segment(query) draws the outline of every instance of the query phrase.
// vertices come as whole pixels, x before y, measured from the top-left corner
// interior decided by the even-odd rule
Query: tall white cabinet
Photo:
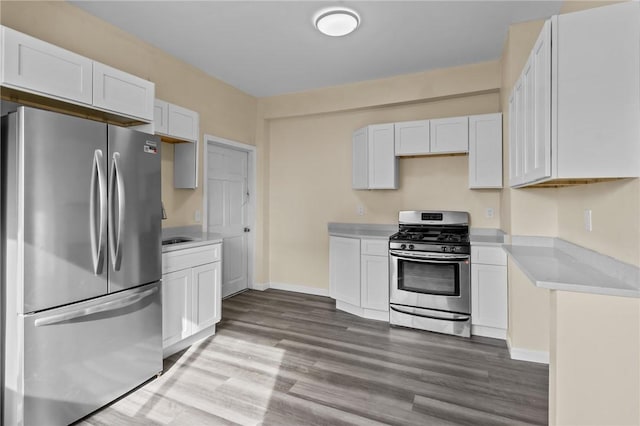
[[[469,188],[473,189],[478,188],[502,188],[502,113],[496,113],[494,114],[475,115],[469,117],[469,157],[468,161],[469,169]]]
[[[352,189],[398,189],[398,178],[397,159],[395,155],[394,132],[394,123],[386,124],[371,125],[355,131],[352,140],[352,160],[353,164],[352,173]]]
[[[510,131],[510,186],[515,187],[547,182],[632,177],[640,177],[640,127],[638,119],[640,112],[640,3],[626,2],[577,12],[555,16],[546,22],[514,87],[509,99]]]

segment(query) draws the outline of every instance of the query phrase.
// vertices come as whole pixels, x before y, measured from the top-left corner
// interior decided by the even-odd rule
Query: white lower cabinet
[[[330,296],[336,300],[336,308],[366,318],[388,321],[389,299],[389,268],[387,240],[366,239],[330,236]]]
[[[212,327],[221,320],[221,244],[209,245],[163,253],[162,299],[163,303],[163,349],[165,357],[170,355],[190,345],[193,341],[188,338],[195,337],[199,339],[207,336],[197,334],[206,330],[215,331]]]
[[[472,334],[495,338],[506,339],[508,322],[507,313],[507,257],[503,249],[499,247],[479,246],[472,246],[471,265],[472,329]]]

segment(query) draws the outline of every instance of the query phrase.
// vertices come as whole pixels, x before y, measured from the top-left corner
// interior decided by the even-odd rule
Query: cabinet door
[[[183,140],[198,142],[199,132],[199,116],[197,112],[169,103],[168,106],[168,135]]]
[[[510,138],[509,142],[510,158],[510,185],[513,186],[521,185],[524,181],[523,165],[524,153],[524,97],[522,79],[519,79],[514,86],[510,108]]]
[[[532,70],[531,95],[533,99],[528,106],[533,109],[530,114],[532,114],[531,129],[529,130],[532,134],[527,151],[527,156],[524,179],[528,182],[536,181],[551,176],[551,22],[547,20],[538,38],[531,54]]]
[[[2,27],[2,33],[3,44],[0,50],[3,57],[3,80],[1,84],[40,93],[44,95],[92,105],[92,60],[6,27]]]
[[[471,269],[472,275],[471,283],[472,285],[472,324],[476,325],[503,329],[507,329],[507,268],[503,266],[477,264],[473,264]]]
[[[168,127],[169,107],[169,103],[158,99],[154,100],[154,132],[157,134],[168,135]]]
[[[192,334],[197,332],[216,323],[220,320],[221,310],[221,262],[216,262],[199,266],[192,269],[193,279],[192,304],[193,302],[192,317],[193,326],[192,329]]]
[[[440,119],[432,119],[430,125],[430,153],[455,153],[468,151],[468,116],[456,117]]]
[[[122,71],[94,61],[93,66],[93,105],[97,107],[112,111],[120,114],[135,117],[143,120],[149,122],[153,121],[154,107],[154,93],[155,85],[151,82]]]
[[[389,261],[387,256],[379,256],[363,255],[361,258],[361,306],[364,308],[385,311],[389,311]]]
[[[352,138],[352,189],[368,189],[369,185],[368,180],[368,148],[367,127],[354,131]]]
[[[557,119],[557,141],[553,143],[554,165],[551,170],[561,178],[638,177],[640,169],[640,129],[639,123],[640,108],[640,5],[636,0],[558,16],[554,30],[553,51],[554,74],[552,80],[557,83],[557,100],[553,117]]]
[[[373,125],[369,126],[368,131],[369,177],[369,189],[397,189],[397,158],[395,155],[394,132],[394,123],[388,124]]]
[[[502,188],[502,113],[479,115],[469,117],[469,188]]]
[[[360,306],[361,293],[360,288],[361,284],[360,275],[360,239],[354,238],[337,237],[331,236],[330,241],[330,296],[335,299],[348,303],[355,306]]]
[[[190,268],[162,275],[162,307],[163,349],[187,337],[191,334],[191,317],[192,305],[191,300],[192,272]]]
[[[198,187],[198,166],[199,144],[196,142],[188,142],[186,143],[177,143],[173,144],[174,150],[174,188],[185,189],[194,189]]]
[[[535,127],[534,123],[535,115],[535,70],[533,60],[533,54],[531,54],[523,69],[521,77],[522,83],[521,93],[523,97],[523,127],[522,158],[521,160],[523,168],[522,172],[524,181],[531,182],[531,172],[535,163]]]
[[[395,123],[395,156],[419,155],[428,154],[430,151],[430,124],[429,120],[414,121]]]

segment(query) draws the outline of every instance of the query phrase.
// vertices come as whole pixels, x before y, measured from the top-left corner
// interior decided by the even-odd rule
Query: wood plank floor
[[[141,425],[158,424],[177,425],[258,424],[281,425],[363,425],[382,424],[405,425],[490,425],[548,424],[548,367],[543,365],[511,360],[504,341],[482,338],[466,339],[400,328],[392,328],[386,323],[364,319],[336,310],[334,301],[329,298],[267,289],[263,292],[249,291],[223,301],[223,317],[215,335],[165,360],[165,374],[82,421],[81,425]]]

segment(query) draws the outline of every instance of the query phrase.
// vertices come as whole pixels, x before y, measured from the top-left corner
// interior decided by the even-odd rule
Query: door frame
[[[209,146],[215,146],[233,149],[248,153],[247,176],[247,182],[249,195],[249,202],[247,208],[247,220],[250,231],[247,240],[247,289],[254,289],[256,233],[255,231],[256,223],[256,191],[257,187],[256,178],[256,157],[257,151],[255,146],[235,141],[212,135],[205,134],[204,139],[205,145],[203,163],[203,216],[202,221],[203,231],[207,233],[208,219],[208,162]]]

